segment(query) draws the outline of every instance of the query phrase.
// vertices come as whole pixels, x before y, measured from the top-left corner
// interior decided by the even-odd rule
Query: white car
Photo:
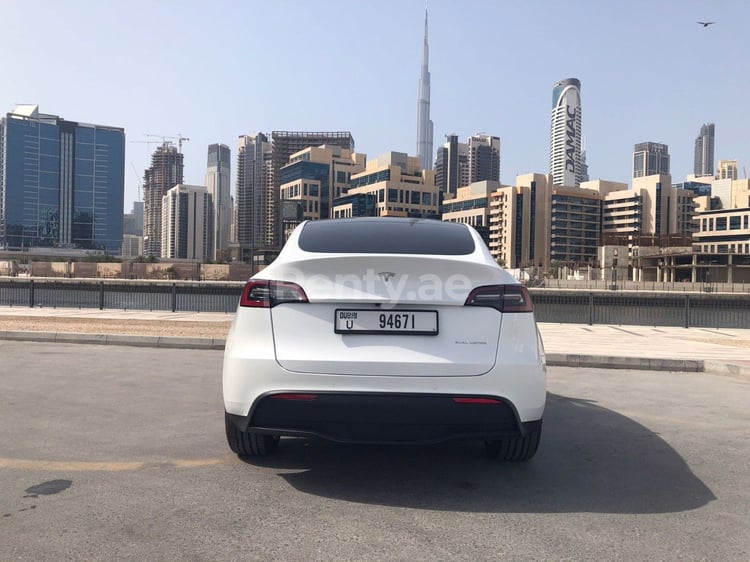
[[[527,289],[496,264],[478,233],[470,226],[427,219],[358,218],[305,222],[295,229],[275,262],[247,282],[226,341],[223,369],[223,392],[227,438],[230,448],[240,456],[264,456],[276,450],[281,436],[317,437],[345,443],[434,443],[456,439],[484,440],[489,456],[520,461],[531,459],[539,446],[546,395],[546,373],[544,353]]]

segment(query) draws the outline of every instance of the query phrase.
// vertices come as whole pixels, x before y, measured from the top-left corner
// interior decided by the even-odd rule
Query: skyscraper
[[[695,141],[694,164],[694,172],[695,176],[713,176],[714,172],[714,153],[715,131],[715,124],[711,123],[709,124],[704,124],[701,128],[698,136]]]
[[[468,138],[468,152],[469,184],[486,180],[495,181],[499,181],[500,177],[500,137],[488,135],[483,133],[478,133]]]
[[[446,135],[447,142],[437,150],[437,156],[435,162],[435,183],[441,192],[455,196],[459,188],[468,186],[473,183],[484,181],[499,181],[500,175],[500,141],[499,137],[478,133],[469,138],[467,143],[460,143],[456,134]]]
[[[162,228],[161,239],[162,257],[173,259],[188,259],[205,261],[211,256],[214,246],[213,237],[214,231],[213,220],[214,216],[212,200],[205,186],[198,186],[178,184],[168,190],[163,198],[162,207]]]
[[[425,12],[425,23],[423,45],[423,56],[418,91],[417,139],[416,153],[422,164],[423,169],[432,170],[433,134],[433,124],[430,118],[430,75],[428,66],[429,62],[428,39],[428,28],[427,9]]]
[[[456,196],[458,188],[469,185],[468,145],[458,141],[458,136],[454,133],[446,136],[446,143],[437,149],[437,155],[435,163],[435,183],[439,190],[443,193]]]
[[[223,144],[211,144],[208,148],[207,172],[205,178],[206,188],[213,201],[214,219],[214,247],[208,255],[213,259],[219,259],[229,247],[231,222],[230,177],[230,160],[231,156],[229,147]]]
[[[162,217],[162,200],[167,191],[176,185],[183,183],[183,156],[170,142],[166,141],[152,153],[151,167],[145,170],[143,186],[144,198],[144,256],[161,257]]]
[[[324,145],[337,146],[353,152],[355,143],[351,133],[344,131],[320,132],[306,132],[272,131],[272,182],[271,191],[267,198],[270,205],[264,218],[265,234],[269,241],[271,246],[278,248],[282,245],[282,225],[280,204],[281,168],[289,163],[289,158],[295,153],[310,147],[315,147]]]
[[[670,175],[670,158],[667,145],[653,142],[645,142],[634,145],[633,168],[633,177],[636,178],[660,174],[665,175]]]
[[[266,134],[240,135],[237,162],[236,214],[236,233],[242,254],[241,259],[246,260],[257,250],[270,251],[279,249],[282,244],[282,226],[280,202],[281,168],[287,164],[291,155],[307,148],[325,145],[335,146],[354,151],[354,140],[350,132],[305,132],[273,131],[270,139]]]
[[[271,144],[265,134],[258,133],[253,135],[243,135],[239,137],[237,164],[236,206],[236,229],[237,239],[241,247],[250,249],[251,253],[256,249],[272,246],[273,240],[268,237],[264,227],[265,217],[272,205],[268,200],[273,194],[273,174]]]
[[[556,83],[553,88],[553,94],[551,118],[550,169],[554,185],[560,186],[579,187],[581,179],[581,152],[582,130],[580,89],[581,85],[579,80],[575,78],[569,78]]]
[[[122,239],[125,137],[123,128],[66,121],[58,116],[40,113],[38,105],[20,105],[0,120],[0,248],[12,250],[34,247],[49,247],[103,250],[112,254],[120,254]]]

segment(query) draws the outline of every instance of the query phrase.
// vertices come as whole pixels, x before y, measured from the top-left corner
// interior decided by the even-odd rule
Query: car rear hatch
[[[467,298],[475,287],[497,283],[498,268],[445,256],[410,256],[372,256],[322,257],[289,263],[274,270],[274,276],[301,288],[308,302],[283,302],[271,307],[271,311],[276,359],[283,368],[296,372],[342,375],[385,376],[476,376],[487,372],[494,366],[503,314],[496,307],[466,306]]]

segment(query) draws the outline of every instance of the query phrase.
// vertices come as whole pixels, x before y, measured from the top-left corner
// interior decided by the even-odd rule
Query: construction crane
[[[151,134],[146,134],[146,137],[158,139],[161,139],[163,143],[169,142],[173,140],[177,140],[178,146],[178,152],[182,155],[182,145],[183,141],[189,141],[190,139],[181,135],[179,132],[176,136],[167,136]],[[155,140],[151,142],[156,142]]]
[[[142,199],[143,189],[143,185],[142,181],[134,164],[131,161],[131,165],[138,182],[139,189],[138,190],[138,200],[141,201]]]
[[[177,140],[178,152],[182,155],[182,145],[183,141],[189,141],[190,139],[179,134],[176,136],[167,136],[151,134],[147,134],[144,136],[148,137],[148,140],[143,140],[129,141],[132,143],[155,144],[172,145],[174,140]]]

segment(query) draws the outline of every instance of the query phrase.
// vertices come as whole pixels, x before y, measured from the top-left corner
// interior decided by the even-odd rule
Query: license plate
[[[393,334],[416,335],[438,335],[438,311],[410,310],[382,310],[338,309],[335,312],[334,332],[341,334]]]

